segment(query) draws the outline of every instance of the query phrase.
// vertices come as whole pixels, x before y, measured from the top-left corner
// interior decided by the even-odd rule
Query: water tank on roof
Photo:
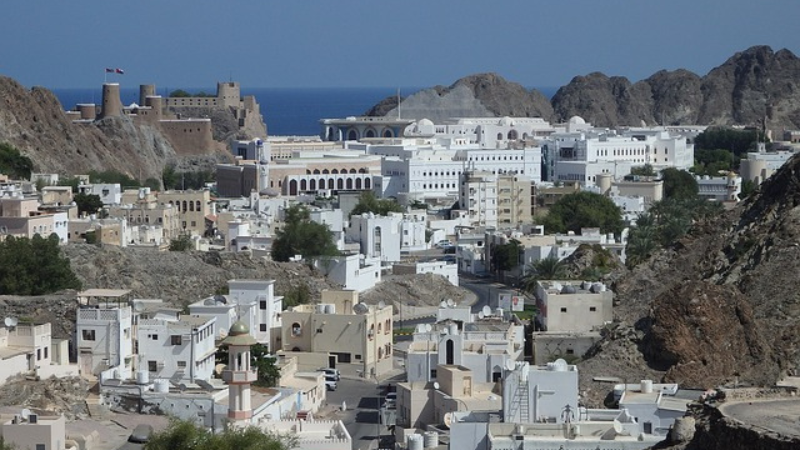
[[[146,370],[139,370],[136,374],[136,383],[139,385],[145,385],[149,383],[149,372]]]
[[[319,314],[324,314],[326,313],[325,308],[326,305],[322,304],[317,304],[315,308],[315,312]]]
[[[408,450],[423,450],[423,436],[418,434],[409,434],[407,437],[407,446],[406,446]]]
[[[652,393],[653,391],[653,384],[652,380],[641,380],[641,392],[644,393]]]
[[[169,391],[169,380],[167,379],[156,379],[154,382],[154,391],[158,393],[168,393]]]
[[[439,444],[439,436],[438,432],[433,431],[425,432],[423,440],[424,448],[429,449],[437,447]]]
[[[577,292],[575,287],[571,285],[565,285],[561,290],[561,294],[574,294]]]

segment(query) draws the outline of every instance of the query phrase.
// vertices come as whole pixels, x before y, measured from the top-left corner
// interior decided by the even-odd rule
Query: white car
[[[387,409],[392,409],[396,408],[396,404],[397,394],[396,392],[390,392],[386,394],[385,401],[385,405]]]
[[[448,240],[442,240],[438,242],[434,245],[438,248],[443,249],[453,248],[455,246]]]
[[[320,368],[319,371],[321,371],[325,373],[326,377],[331,376],[335,381],[339,381],[340,379],[340,373],[338,369],[332,368]]]
[[[331,376],[326,374],[325,377],[325,381],[326,389],[330,391],[335,391],[337,388],[337,382],[334,376]]]

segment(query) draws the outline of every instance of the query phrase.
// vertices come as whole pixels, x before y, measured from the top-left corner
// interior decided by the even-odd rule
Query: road
[[[766,429],[789,436],[800,436],[800,400],[794,399],[786,399],[782,400],[770,400],[746,402],[739,402],[724,404],[719,408],[724,415],[738,420],[744,423]]]
[[[344,401],[347,407],[346,411],[337,414],[347,429],[352,438],[354,450],[366,450],[370,448],[374,448],[376,436],[382,436],[382,443],[381,448],[390,448],[390,433],[384,425],[378,423],[379,413],[379,408],[383,401],[384,389],[369,381],[343,378],[339,380],[337,390],[327,392],[327,404],[341,406]]]

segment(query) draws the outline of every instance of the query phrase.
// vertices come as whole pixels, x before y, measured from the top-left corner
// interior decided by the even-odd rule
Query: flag
[[[116,68],[115,71],[115,73],[120,74],[124,74],[124,71],[122,69],[118,68]]]
[[[114,73],[115,71],[115,69],[111,68],[106,68],[105,71],[107,73]]]

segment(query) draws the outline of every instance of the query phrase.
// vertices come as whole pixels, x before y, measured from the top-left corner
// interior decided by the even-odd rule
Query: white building
[[[456,321],[448,320],[437,324],[429,331],[417,327],[406,355],[407,380],[411,382],[435,380],[437,365],[451,365],[462,366],[472,371],[475,383],[495,382],[501,378],[503,368],[508,361],[515,361],[521,356],[524,337],[523,327],[506,321],[501,316],[490,316],[483,319],[459,325]]]
[[[488,172],[468,171],[464,173],[461,182],[461,187],[459,193],[459,208],[467,212],[471,226],[480,227],[497,227],[498,207],[498,197],[497,176]]]
[[[133,365],[133,346],[132,311],[126,302],[130,290],[92,289],[78,293],[79,305],[77,312],[76,331],[78,362],[82,374],[91,375],[99,375],[103,372],[113,372],[115,378],[126,379],[131,377]]]
[[[119,205],[122,201],[122,191],[121,186],[118,182],[113,184],[86,184],[78,186],[78,191],[80,194],[91,195],[95,195],[99,196],[103,204],[107,206],[110,205]]]
[[[77,375],[77,366],[68,366],[68,341],[52,340],[51,323],[39,324],[23,324],[15,323],[15,319],[10,319],[7,326],[0,329],[0,384],[5,383],[9,378],[23,374],[33,374],[46,378],[52,375],[61,376]]]
[[[215,327],[216,317],[182,316],[176,320],[150,319],[138,319],[137,332],[139,370],[147,370],[152,378],[166,378],[176,381],[194,382],[211,378],[215,364],[214,358],[216,350],[215,342],[216,332]]]
[[[227,331],[237,320],[246,324],[251,334],[259,343],[268,344],[273,348],[281,326],[280,316],[283,297],[274,295],[274,280],[242,280],[228,280],[228,287],[229,293],[225,295],[215,295],[188,305],[190,314],[207,317],[212,316],[216,318],[217,337],[222,338]]]
[[[536,320],[539,329],[546,331],[567,332],[586,332],[602,326],[613,319],[612,305],[614,293],[601,283],[558,281],[538,281],[535,290],[535,294],[538,310]]]
[[[319,257],[314,260],[314,267],[331,280],[348,290],[355,290],[359,292],[363,292],[373,287],[381,281],[381,265],[379,260],[368,258],[358,254],[325,257]]]
[[[402,220],[402,214],[392,213],[388,216],[377,216],[372,213],[366,213],[359,216],[351,216],[349,225],[346,230],[346,237],[348,241],[360,243],[360,252],[367,257],[383,262],[395,262],[401,260],[401,242],[402,230],[400,224]]]
[[[0,425],[0,433],[6,446],[22,450],[28,449],[33,450],[63,450],[75,447],[68,447],[66,439],[66,421],[63,415],[53,416],[47,416],[31,413],[26,417],[18,416]]]
[[[343,423],[339,420],[334,421],[322,420],[283,420],[281,421],[263,421],[257,425],[262,429],[269,432],[291,435],[296,440],[294,449],[299,450],[352,450],[352,438]]]
[[[741,161],[740,171],[742,179],[751,181],[758,185],[768,178],[784,164],[789,159],[797,153],[790,151],[780,151],[768,152],[762,148],[760,152],[747,152],[747,158]]]
[[[704,199],[722,202],[738,202],[741,191],[742,183],[742,177],[731,173],[727,176],[719,177],[699,176],[695,177],[698,185],[698,196]]]

